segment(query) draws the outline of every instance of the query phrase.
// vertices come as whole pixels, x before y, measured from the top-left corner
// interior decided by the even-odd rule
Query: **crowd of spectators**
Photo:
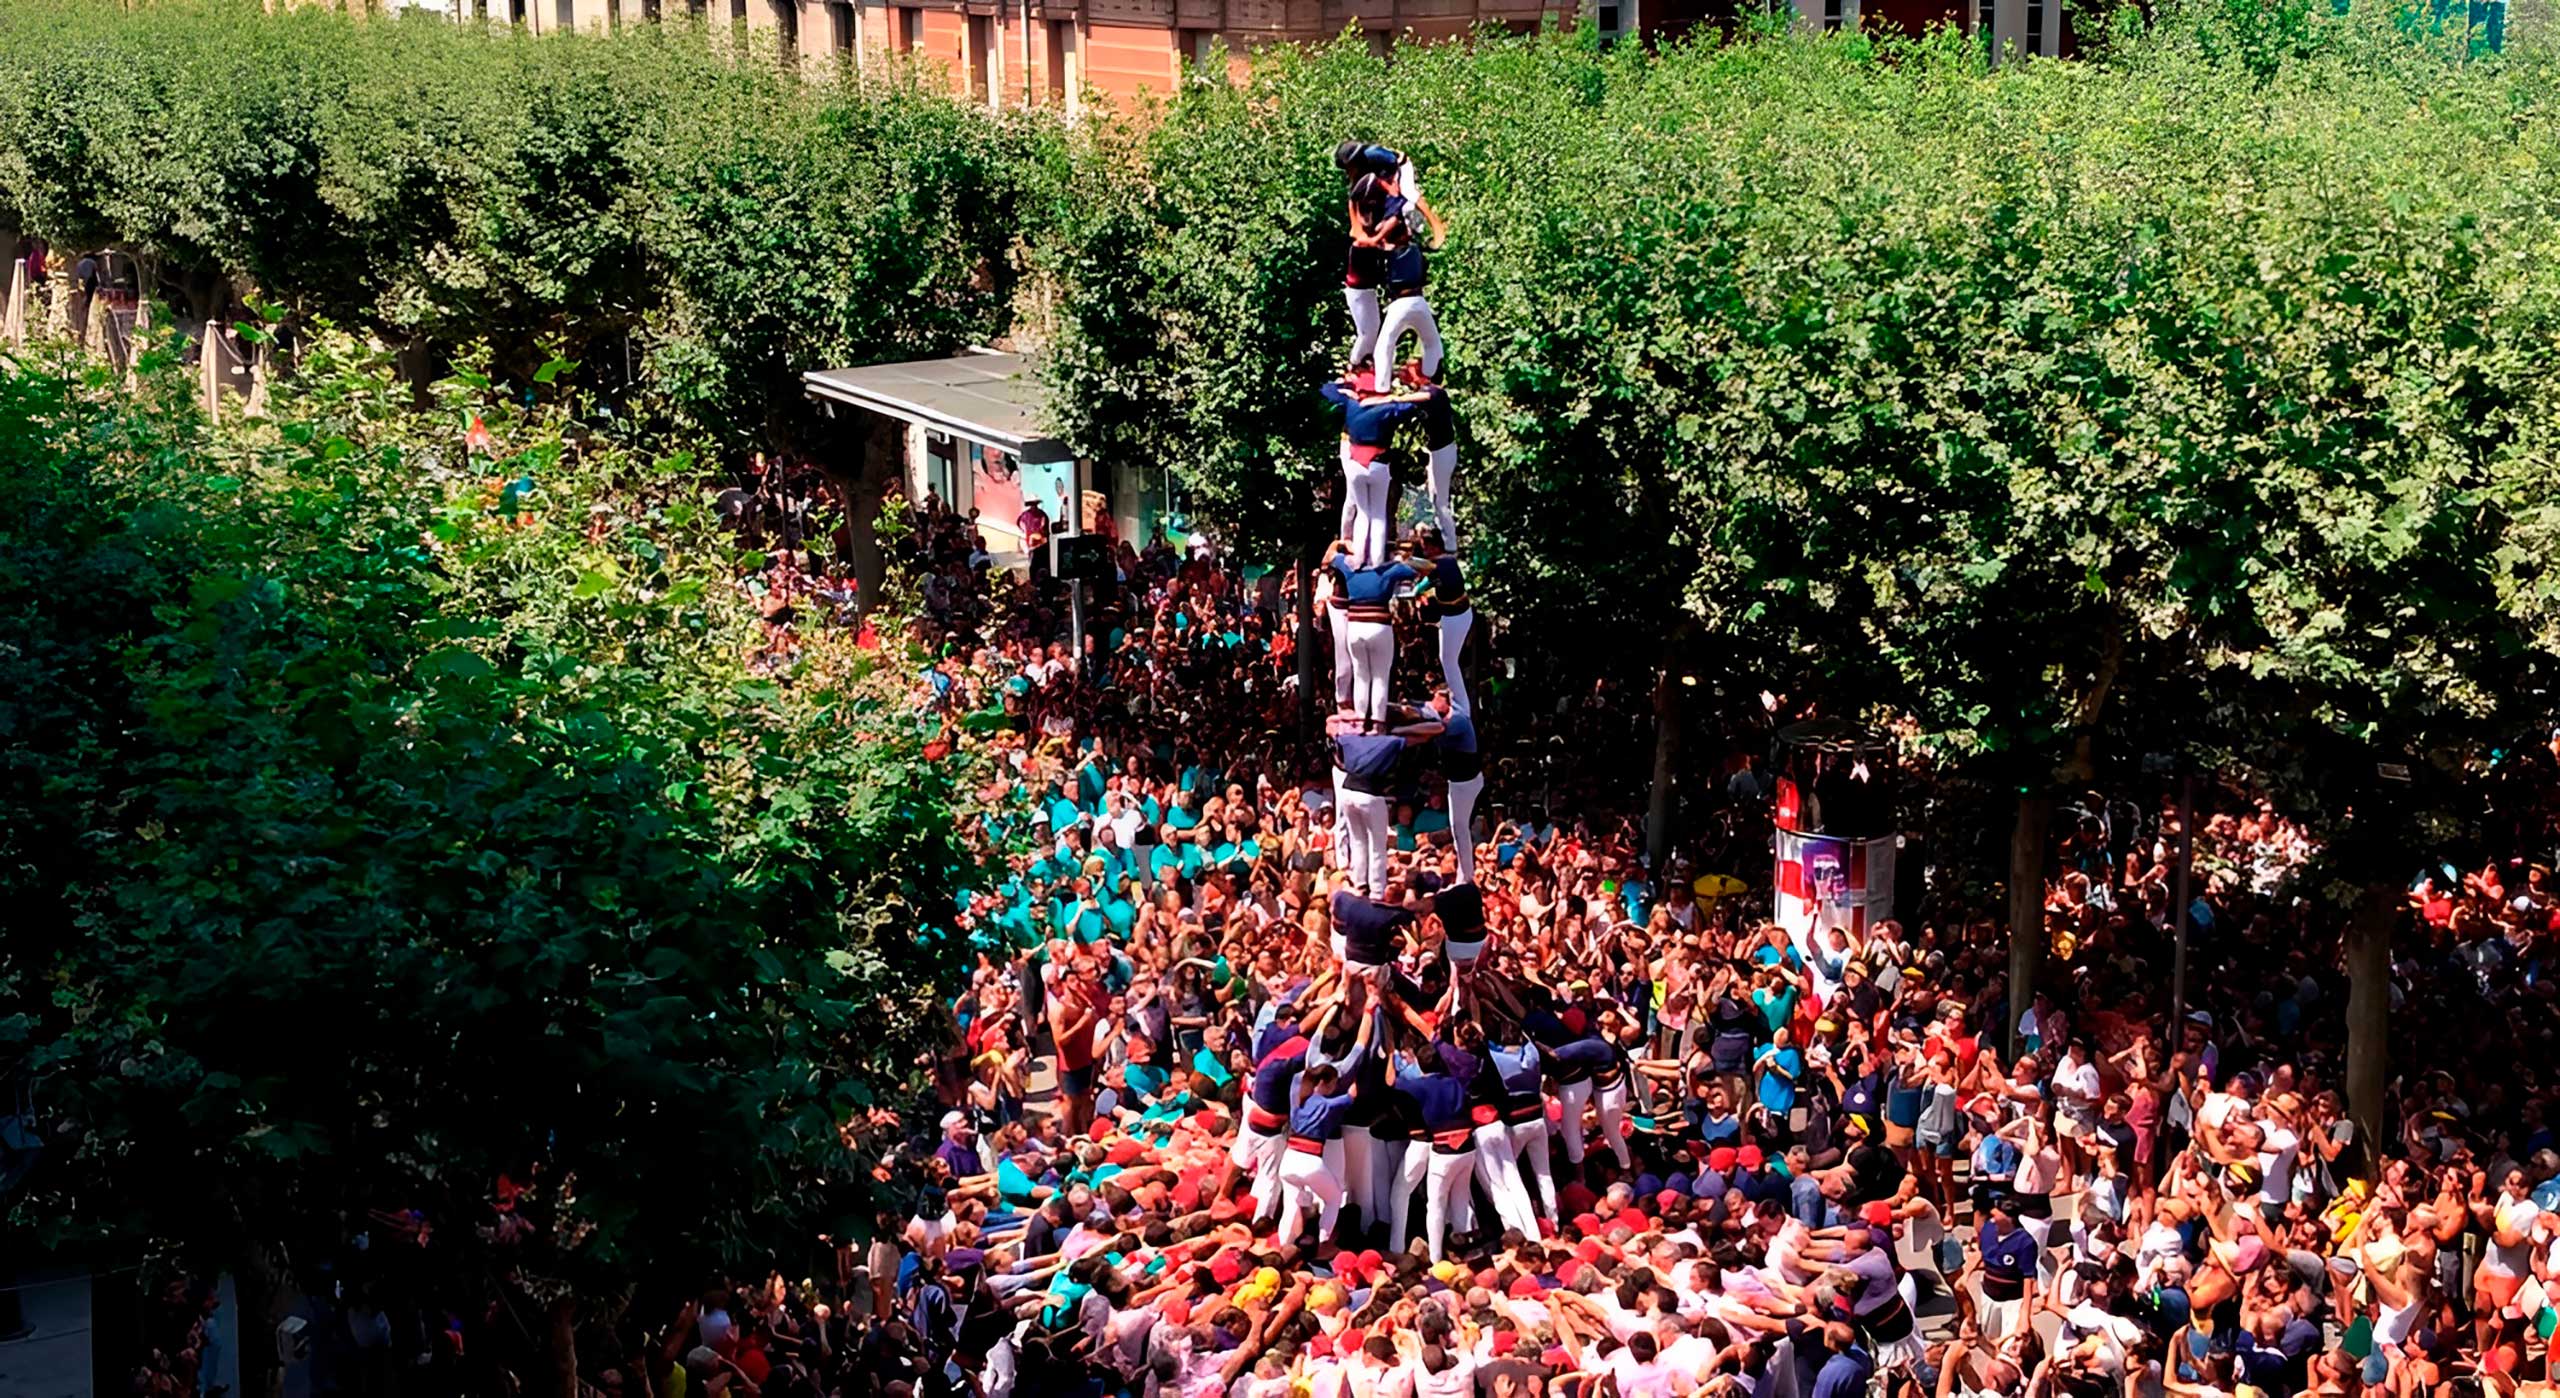
[[[1091,590],[1084,655],[1068,652],[1060,585],[993,571],[971,521],[927,505],[914,538],[931,667],[916,688],[921,721],[989,759],[969,830],[987,871],[962,911],[979,949],[937,1079],[940,1108],[883,1167],[891,1206],[856,1278],[890,1361],[857,1379],[873,1392],[1342,1394],[2031,1393],[2324,1394],[2539,1387],[2560,1261],[2560,1166],[2548,1124],[2550,876],[2526,861],[2418,878],[2395,986],[2394,1085],[2385,1140],[2359,1140],[2341,1098],[2344,989],[2335,921],[2291,885],[2317,846],[2266,806],[2220,791],[2197,823],[2191,1004],[2173,1021],[2166,980],[2176,819],[2158,805],[2092,800],[2061,836],[2047,905],[2058,951],[2010,1044],[2005,920],[1937,903],[1916,923],[1789,937],[1752,897],[1681,862],[1648,871],[1635,819],[1505,797],[1502,756],[1475,831],[1453,832],[1429,777],[1395,803],[1392,890],[1419,914],[1382,995],[1408,1051],[1448,1037],[1447,1008],[1502,1040],[1560,1010],[1615,1044],[1634,1073],[1622,1139],[1601,1122],[1579,1164],[1557,1159],[1535,1233],[1508,1225],[1489,1196],[1441,1248],[1350,1207],[1331,1236],[1275,1228],[1230,1160],[1262,1029],[1347,987],[1328,937],[1328,773],[1297,743],[1291,579],[1242,572],[1204,548],[1120,545],[1117,584]],[[1479,844],[1490,995],[1449,997],[1431,895],[1452,885],[1455,838]],[[1487,731],[1516,733],[1554,715],[1506,712],[1492,686]]]

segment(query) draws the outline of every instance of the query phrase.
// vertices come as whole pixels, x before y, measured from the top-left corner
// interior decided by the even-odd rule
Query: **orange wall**
[[[1278,41],[1323,42],[1341,22],[1371,15],[1397,23],[1403,36],[1429,41],[1463,38],[1485,19],[1529,22],[1557,0],[1199,0],[1088,0],[1073,9],[1034,0],[1031,25],[1025,32],[1021,0],[1004,0],[988,21],[1003,55],[996,104],[1005,109],[1048,105],[1050,24],[1076,17],[1076,59],[1069,83],[1123,108],[1150,94],[1160,97],[1175,88],[1188,61],[1189,43],[1202,33],[1214,34],[1227,46],[1229,78],[1244,81],[1252,49]],[[930,69],[939,69],[954,91],[965,90],[971,66],[967,54],[968,15],[956,9],[919,7],[924,35],[910,57]],[[896,52],[902,12],[896,4],[875,2],[862,5],[863,34],[873,54]],[[824,6],[809,2],[802,23],[804,52],[826,44]],[[770,0],[750,0],[751,12]]]
[[[1145,90],[1162,95],[1171,91],[1175,70],[1173,47],[1174,31],[1162,28],[1090,22],[1085,28],[1085,84],[1115,103],[1129,103]]]

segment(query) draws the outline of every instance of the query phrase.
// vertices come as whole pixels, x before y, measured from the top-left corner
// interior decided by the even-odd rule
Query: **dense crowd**
[[[987,877],[963,910],[979,950],[937,1076],[940,1111],[880,1163],[877,1235],[847,1261],[834,1385],[855,1393],[1684,1394],[2343,1393],[2538,1386],[2560,1262],[2560,1174],[2535,1047],[2549,1039],[2549,873],[2524,862],[2419,877],[2398,976],[2389,1139],[2359,1140],[2340,1100],[2344,999],[2336,927],[2287,883],[2314,851],[2305,832],[2229,792],[2197,823],[2192,1007],[2173,1023],[2166,991],[2176,819],[2160,807],[2092,799],[2063,824],[2047,905],[2057,958],[2020,1017],[2020,1053],[2007,1053],[2006,925],[1986,910],[1935,902],[1909,924],[1791,935],[1684,863],[1646,870],[1638,824],[1506,806],[1500,765],[1470,831],[1451,830],[1442,779],[1406,772],[1378,899],[1346,891],[1326,764],[1296,744],[1291,579],[1248,575],[1205,548],[1121,545],[1115,584],[1092,587],[1085,655],[1063,644],[1063,587],[992,570],[973,521],[926,502],[913,540],[932,666],[915,685],[919,720],[995,774],[968,819]],[[716,1338],[686,1352],[714,1386],[735,1360]],[[1478,882],[1458,883],[1457,839],[1476,845]]]

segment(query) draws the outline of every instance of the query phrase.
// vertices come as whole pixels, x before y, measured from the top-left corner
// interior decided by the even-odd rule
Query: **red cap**
[[[1765,1157],[1760,1147],[1753,1145],[1747,1145],[1740,1148],[1737,1154],[1737,1161],[1744,1169],[1756,1171],[1762,1168],[1765,1162]]]
[[[1308,1354],[1318,1358],[1327,1358],[1333,1354],[1331,1337],[1319,1333],[1308,1342]]]
[[[1596,1235],[1602,1231],[1602,1221],[1596,1213],[1587,1212],[1577,1216],[1573,1221],[1575,1231],[1586,1236]]]
[[[1736,1163],[1737,1151],[1731,1147],[1716,1147],[1709,1152],[1707,1164],[1709,1168],[1721,1173],[1731,1171]]]
[[[1891,1205],[1885,1201],[1877,1200],[1866,1204],[1860,1211],[1860,1217],[1868,1225],[1879,1228],[1889,1228],[1893,1221],[1893,1211]]]
[[[1384,1260],[1381,1252],[1375,1249],[1365,1249],[1358,1254],[1359,1265],[1365,1274],[1374,1276],[1380,1273],[1384,1266]]]
[[[1178,1211],[1187,1213],[1197,1209],[1200,1185],[1197,1177],[1185,1175],[1171,1192],[1172,1202]]]
[[[1580,1007],[1573,1007],[1568,1009],[1559,1017],[1570,1033],[1578,1037],[1583,1035],[1587,1026],[1587,1018]]]
[[[1476,1273],[1473,1280],[1475,1286],[1482,1287],[1490,1290],[1498,1284],[1498,1275],[1494,1270],[1487,1268]]]
[[[1124,1168],[1137,1162],[1143,1150],[1140,1142],[1133,1138],[1124,1136],[1113,1142],[1107,1153],[1107,1162]]]
[[[1514,1299],[1535,1299],[1543,1295],[1543,1289],[1533,1277],[1525,1275],[1516,1278],[1508,1289],[1508,1295]]]
[[[1519,1337],[1517,1331],[1504,1330],[1494,1332],[1490,1339],[1492,1352],[1496,1357],[1508,1355],[1516,1348]]]
[[[1586,1238],[1577,1246],[1575,1256],[1584,1263],[1596,1263],[1601,1255],[1603,1245],[1596,1239]]]
[[[1365,1346],[1367,1335],[1365,1330],[1358,1328],[1345,1328],[1334,1340],[1337,1353],[1347,1356],[1357,1353]]]
[[[1234,1286],[1242,1275],[1242,1260],[1230,1250],[1219,1254],[1210,1264],[1210,1272],[1213,1279],[1221,1288]]]
[[[1335,1277],[1347,1283],[1356,1283],[1363,1275],[1360,1255],[1346,1250],[1334,1258],[1331,1265]]]
[[[1657,1211],[1666,1210],[1682,1197],[1679,1191],[1666,1189],[1659,1192],[1655,1198]]]

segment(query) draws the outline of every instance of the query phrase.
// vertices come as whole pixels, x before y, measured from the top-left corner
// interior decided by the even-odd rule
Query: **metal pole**
[[[1082,602],[1083,578],[1079,576],[1067,580],[1070,596],[1071,645],[1075,672],[1080,682],[1090,678],[1086,673],[1085,629]],[[1079,536],[1083,533],[1081,518],[1082,463],[1080,457],[1070,462],[1068,497],[1062,504],[1070,537]]]
[[[2186,1005],[2195,793],[2196,778],[2190,774],[2181,778],[2177,808],[2179,825],[2178,860],[2174,882],[2175,926],[2172,1023],[2174,1044],[2175,1025],[2183,1021]]]

